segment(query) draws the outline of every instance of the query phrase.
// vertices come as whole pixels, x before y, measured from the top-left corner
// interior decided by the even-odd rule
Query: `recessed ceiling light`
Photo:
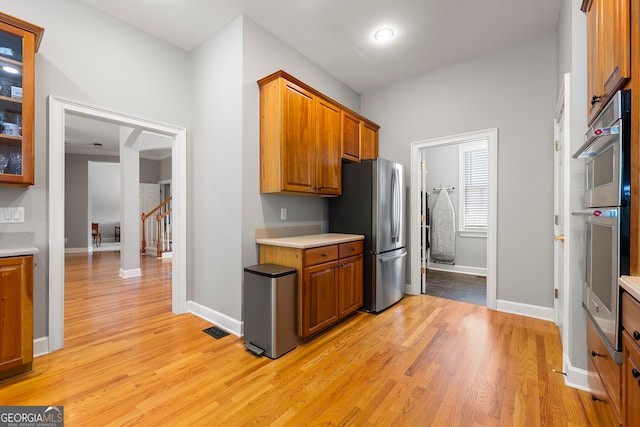
[[[6,72],[12,74],[18,74],[19,72],[19,70],[13,67],[7,66],[3,66],[2,69]]]
[[[374,39],[381,42],[389,41],[393,36],[394,35],[394,31],[392,29],[388,28],[381,28],[374,33]]]

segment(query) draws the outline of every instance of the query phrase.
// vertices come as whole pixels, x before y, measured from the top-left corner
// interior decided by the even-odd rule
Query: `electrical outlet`
[[[287,218],[287,209],[285,208],[281,208],[281,220],[286,220]]]

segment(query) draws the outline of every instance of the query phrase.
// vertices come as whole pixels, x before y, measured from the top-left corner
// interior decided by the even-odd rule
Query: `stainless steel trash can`
[[[253,353],[275,359],[293,349],[297,346],[296,319],[295,313],[296,279],[296,269],[273,264],[261,264],[244,268],[244,339],[245,347]]]

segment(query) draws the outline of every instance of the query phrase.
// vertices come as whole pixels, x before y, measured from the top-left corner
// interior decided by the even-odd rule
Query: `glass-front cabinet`
[[[39,27],[8,15],[0,13],[0,185],[7,186],[25,186],[34,184],[34,57],[44,30]]]

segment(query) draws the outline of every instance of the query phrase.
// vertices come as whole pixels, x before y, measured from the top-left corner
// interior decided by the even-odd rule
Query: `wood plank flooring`
[[[277,360],[256,357],[245,351],[242,339],[231,335],[217,340],[201,331],[211,324],[191,314],[176,316],[171,313],[170,262],[142,256],[143,278],[118,279],[118,253],[103,252],[90,255],[68,255],[66,264],[65,349],[35,359],[33,373],[0,383],[0,405],[65,405],[65,426],[228,426],[263,425],[444,426],[589,426],[590,395],[564,386],[562,375],[551,372],[562,367],[559,335],[553,323],[492,311],[480,306],[426,296],[409,296],[379,315],[358,313]]]

